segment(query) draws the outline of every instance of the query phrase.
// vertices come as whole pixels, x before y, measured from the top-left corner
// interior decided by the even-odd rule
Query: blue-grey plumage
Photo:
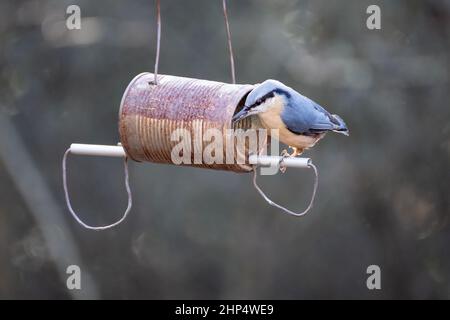
[[[292,156],[300,154],[303,150],[311,147],[325,135],[327,131],[332,131],[348,135],[349,131],[344,121],[339,116],[331,114],[318,104],[289,87],[276,80],[266,80],[249,93],[246,99],[244,108],[233,117],[234,122],[252,115],[258,115],[263,126],[267,129],[279,129],[279,140],[294,149]]]

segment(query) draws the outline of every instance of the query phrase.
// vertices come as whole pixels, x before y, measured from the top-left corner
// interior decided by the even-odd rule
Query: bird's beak
[[[238,113],[233,116],[232,121],[232,122],[236,122],[240,120],[245,117],[247,113],[246,106],[244,106]]]

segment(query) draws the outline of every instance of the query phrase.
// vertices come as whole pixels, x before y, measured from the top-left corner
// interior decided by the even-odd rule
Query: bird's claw
[[[280,171],[283,173],[287,172],[286,171],[286,167],[281,165],[283,164],[282,163],[285,158],[292,157],[296,157],[300,155],[303,151],[303,149],[301,149],[294,147],[290,147],[291,150],[292,148],[292,153],[289,153],[286,149],[282,150],[281,155],[280,162],[279,160]]]
[[[291,156],[285,148],[281,153],[281,157],[279,161],[279,169],[281,173],[285,173],[287,168],[288,167],[282,166],[282,163],[284,159],[289,157]]]

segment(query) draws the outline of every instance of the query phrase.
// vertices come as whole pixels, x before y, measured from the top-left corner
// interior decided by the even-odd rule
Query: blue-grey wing
[[[335,129],[335,120],[332,115],[319,105],[303,95],[298,94],[289,105],[287,105],[281,116],[283,121],[286,125],[287,129],[295,133],[302,134],[321,132]]]
[[[295,113],[295,110],[288,107],[286,107],[284,111],[281,114],[281,118],[287,129],[292,132],[298,134],[302,134],[307,133],[310,131],[310,127],[307,120]]]

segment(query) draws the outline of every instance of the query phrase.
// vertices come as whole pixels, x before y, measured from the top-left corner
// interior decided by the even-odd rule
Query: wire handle
[[[67,207],[75,220],[81,225],[87,229],[94,230],[105,230],[117,226],[125,220],[131,209],[132,205],[132,195],[129,183],[128,162],[128,158],[125,152],[121,146],[107,146],[101,145],[79,144],[71,144],[64,154],[62,162],[62,169],[63,185]],[[99,156],[122,157],[124,158],[124,174],[125,186],[128,198],[128,205],[122,217],[117,221],[111,224],[104,226],[91,226],[85,223],[81,220],[73,209],[70,200],[67,184],[67,171],[66,166],[67,158],[69,153],[81,155]]]
[[[156,5],[157,25],[157,34],[156,38],[157,42],[156,47],[155,61],[154,68],[154,77],[153,84],[156,85],[158,84],[158,72],[159,62],[160,52],[161,32],[161,21],[160,4],[160,0],[156,0]]]
[[[254,165],[253,172],[253,184],[256,189],[260,195],[264,198],[269,205],[276,207],[286,213],[298,217],[303,216],[312,208],[316,194],[318,186],[318,171],[316,167],[309,158],[292,157],[274,156],[260,156],[252,155],[249,159],[250,163]],[[315,180],[314,184],[313,193],[310,201],[307,208],[301,212],[295,212],[288,209],[276,203],[269,198],[262,190],[257,183],[257,170],[260,166],[265,165],[271,165],[276,164],[279,166],[303,168],[313,168],[315,175]]]
[[[161,19],[160,0],[156,0],[156,18],[157,22],[156,27],[156,48],[154,70],[154,80],[149,84],[158,85],[158,73],[160,52],[161,34]],[[232,83],[236,84],[235,68],[234,57],[231,39],[231,33],[228,18],[227,5],[226,0],[222,0],[222,6],[225,23],[226,32],[227,36],[227,41],[229,54],[230,64]]]
[[[231,33],[228,18],[227,5],[226,0],[222,0],[223,13],[224,17],[227,36],[227,41],[229,54],[230,62],[231,75],[232,83],[236,85],[235,67],[233,50],[231,38]]]

